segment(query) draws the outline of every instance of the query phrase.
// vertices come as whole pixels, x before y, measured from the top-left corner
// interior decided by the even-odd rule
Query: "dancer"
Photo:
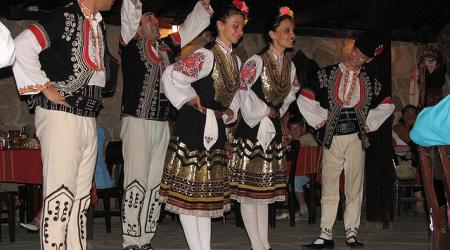
[[[86,249],[86,214],[91,202],[90,192],[97,154],[97,140],[95,116],[101,106],[101,91],[105,84],[109,69],[105,67],[105,56],[107,52],[105,26],[100,11],[108,11],[112,5],[112,0],[80,0],[71,2],[64,7],[48,15],[38,23],[29,25],[15,40],[16,50],[16,59],[13,70],[20,95],[32,95],[32,104],[36,106],[35,117],[36,133],[40,141],[43,166],[43,200],[41,226],[41,249]]]
[[[169,100],[179,111],[175,124],[174,135],[169,145],[164,172],[161,184],[161,200],[166,203],[165,209],[180,215],[180,219],[189,248],[193,250],[210,250],[211,218],[222,217],[224,212],[230,210],[229,190],[227,174],[227,158],[225,148],[227,138],[224,124],[234,122],[239,108],[239,99],[236,94],[239,87],[239,75],[240,61],[238,57],[232,54],[232,46],[238,42],[243,35],[243,27],[248,13],[248,9],[244,2],[235,0],[232,5],[225,6],[221,9],[215,11],[213,18],[213,25],[216,38],[214,43],[206,49],[198,49],[194,54],[167,68],[163,76],[163,82],[164,90]]]
[[[123,249],[151,249],[151,241],[156,233],[161,205],[159,201],[159,191],[166,152],[170,137],[169,120],[173,109],[163,91],[160,82],[161,76],[167,66],[175,62],[175,57],[183,47],[199,34],[209,25],[211,9],[209,5],[209,0],[198,1],[193,10],[188,16],[177,32],[165,38],[160,39],[159,22],[154,11],[148,3],[137,0],[123,0],[121,14],[121,51],[123,78],[124,85],[122,99],[122,119],[121,138],[123,142],[124,170],[124,184],[122,229]]]
[[[319,237],[311,244],[302,246],[306,249],[313,249],[334,248],[333,231],[339,200],[339,179],[343,169],[345,174],[345,193],[346,201],[344,219],[346,238],[346,244],[352,248],[359,248],[364,246],[358,237],[363,189],[365,149],[370,145],[367,133],[376,131],[393,112],[395,107],[390,97],[383,95],[382,84],[375,78],[370,76],[362,67],[365,63],[369,63],[382,52],[383,46],[373,33],[365,33],[357,39],[351,53],[344,62],[327,67],[318,72],[320,87],[316,93],[306,89],[302,90],[297,101],[300,111],[309,125],[319,130],[318,139],[323,147],[322,162],[322,168],[321,231]]]
[[[14,42],[8,29],[0,22],[0,54],[3,56],[0,56],[0,68],[6,67],[12,65],[14,61],[15,56],[14,49]]]
[[[243,120],[238,124],[232,145],[234,153],[230,162],[230,176],[231,198],[241,203],[241,211],[246,230],[254,250],[271,249],[268,238],[268,204],[285,200],[287,174],[286,173],[286,164],[282,144],[282,129],[281,118],[295,99],[295,95],[299,89],[295,68],[290,57],[285,52],[293,47],[295,39],[293,11],[288,7],[282,7],[273,11],[270,21],[266,25],[264,34],[268,47],[259,55],[255,55],[248,59],[243,68],[240,77],[240,85],[239,95]]]

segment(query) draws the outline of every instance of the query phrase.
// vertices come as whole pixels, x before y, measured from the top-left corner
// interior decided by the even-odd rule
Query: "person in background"
[[[394,153],[395,153],[396,161],[397,162],[410,160],[415,167],[418,168],[418,162],[417,153],[414,142],[413,143],[409,135],[417,116],[417,108],[412,105],[406,105],[401,112],[401,117],[397,124],[393,128],[392,134]],[[416,199],[416,214],[425,214],[424,201],[423,193],[422,192],[422,188],[415,188],[414,191]]]
[[[291,148],[294,148],[294,143],[299,143],[300,147],[310,147],[319,146],[313,134],[308,131],[307,126],[304,120],[298,117],[294,116],[288,120],[288,126],[290,134]],[[304,186],[308,184],[310,180],[308,176],[295,176],[294,184],[295,194],[300,207],[298,211],[296,212],[295,217],[296,220],[302,220],[308,218],[308,208],[305,199]],[[299,153],[292,150],[287,152],[287,160],[293,160],[297,155]],[[277,216],[277,219],[282,219],[287,217],[290,215],[284,210],[283,213]]]
[[[6,67],[12,65],[14,61],[15,55],[14,46],[14,42],[9,31],[4,25],[1,21],[0,24],[0,68]]]

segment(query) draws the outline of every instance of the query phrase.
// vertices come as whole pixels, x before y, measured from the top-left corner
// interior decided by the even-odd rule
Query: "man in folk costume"
[[[104,86],[108,75],[104,59],[107,52],[105,26],[99,11],[107,11],[112,7],[113,0],[77,0],[48,15],[38,23],[29,25],[15,40],[16,52],[16,60],[13,70],[20,95],[31,95],[32,105],[36,106],[35,117],[36,133],[40,141],[43,164],[43,198],[41,229],[41,249],[86,249],[86,215],[91,202],[90,192],[97,154],[97,141],[95,116],[101,106],[101,91]]]
[[[175,55],[187,44],[209,25],[212,11],[208,0],[198,1],[193,10],[188,16],[177,32],[165,38],[160,39],[159,22],[148,3],[137,0],[123,0],[121,14],[121,58],[124,83],[122,101],[122,124],[121,137],[123,142],[124,168],[124,186],[122,226],[123,230],[123,249],[151,249],[151,241],[156,231],[160,211],[159,192],[165,157],[170,137],[168,121],[172,108],[162,89],[160,81],[164,69],[175,61]]]
[[[411,72],[409,99],[409,103],[415,106],[420,110],[425,107],[432,106],[439,102],[443,97],[442,89],[446,82],[446,77],[447,65],[437,50],[431,45],[427,45],[424,49],[418,64]]]
[[[322,199],[321,234],[312,244],[302,246],[306,249],[321,249],[325,248],[332,249],[334,245],[332,229],[335,221],[339,200],[339,180],[343,169],[345,174],[345,191],[346,201],[344,219],[347,246],[354,248],[359,248],[365,246],[358,238],[358,232],[363,194],[364,163],[365,149],[370,146],[367,134],[377,130],[382,124],[394,111],[394,105],[390,97],[383,94],[382,85],[376,78],[369,76],[362,66],[370,61],[382,52],[383,46],[372,33],[365,33],[357,39],[351,53],[344,62],[324,68],[318,72],[319,86],[316,93],[306,89],[302,90],[297,100],[300,110],[307,122],[318,130],[318,140],[323,145],[322,178]]]

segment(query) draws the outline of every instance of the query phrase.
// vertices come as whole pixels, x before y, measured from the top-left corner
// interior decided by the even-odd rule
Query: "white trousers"
[[[210,244],[211,234],[211,218],[207,217],[201,217],[190,215],[180,214],[179,216],[188,245],[190,250],[211,250]]]
[[[86,249],[86,216],[90,203],[90,193],[97,155],[97,139],[95,118],[83,117],[60,111],[53,111],[37,107],[35,117],[36,132],[40,141],[43,166],[43,202],[41,224],[41,249]]]
[[[332,238],[332,231],[336,216],[340,197],[339,192],[340,176],[342,171],[344,171],[345,179],[345,194],[346,200],[344,218],[344,223],[346,234],[357,234],[360,223],[361,207],[363,195],[364,165],[365,154],[360,140],[356,133],[355,134],[334,136],[330,149],[324,148],[322,162],[322,187],[321,210],[321,232]]]
[[[123,210],[124,218],[122,219],[123,239],[123,248],[134,246],[141,247],[150,244],[155,234],[157,228],[161,205],[159,201],[159,191],[170,134],[168,122],[139,119],[134,117],[124,117],[122,120],[121,136],[123,144],[124,168],[124,183]]]

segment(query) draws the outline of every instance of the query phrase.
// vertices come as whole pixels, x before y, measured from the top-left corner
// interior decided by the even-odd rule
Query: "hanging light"
[[[173,23],[172,27],[172,31],[173,33],[178,32],[179,26],[180,25],[174,25]]]

